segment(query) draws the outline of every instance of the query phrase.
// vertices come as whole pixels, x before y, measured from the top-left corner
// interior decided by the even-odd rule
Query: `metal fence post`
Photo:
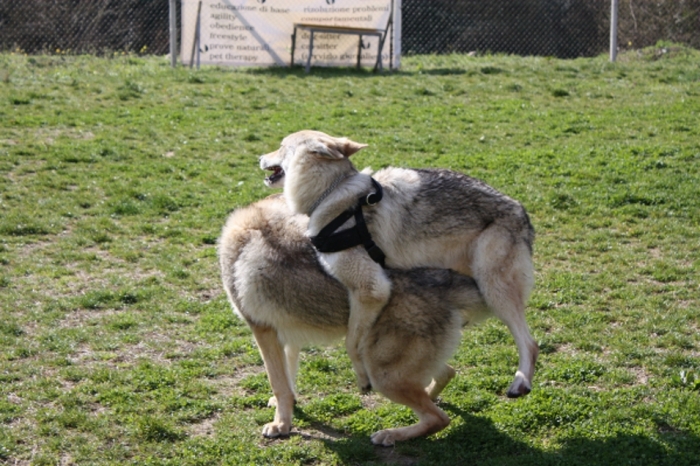
[[[617,55],[617,37],[618,15],[618,0],[612,0],[611,8],[610,31],[610,61],[615,63]]]
[[[195,34],[193,40],[192,48],[192,52],[190,58],[190,68],[194,67],[195,58],[197,62],[197,69],[199,69],[199,55],[200,41],[201,13],[202,1],[200,0],[198,4],[198,7],[196,19]]]
[[[177,65],[177,27],[176,0],[169,0],[169,16],[170,38],[170,47],[171,65],[174,69]]]

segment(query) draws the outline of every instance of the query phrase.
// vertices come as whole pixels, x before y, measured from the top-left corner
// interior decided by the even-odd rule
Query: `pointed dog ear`
[[[338,141],[342,144],[343,148],[342,152],[345,157],[349,157],[360,150],[368,146],[368,144],[364,144],[355,142],[347,138],[343,138]]]
[[[314,153],[334,159],[341,159],[349,157],[368,145],[366,144],[361,144],[353,141],[347,138],[324,138],[313,139],[309,144],[309,149]]]

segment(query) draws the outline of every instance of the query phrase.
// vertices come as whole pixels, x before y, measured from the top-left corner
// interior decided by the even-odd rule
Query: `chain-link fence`
[[[403,0],[402,7],[403,22],[402,54],[487,52],[508,54],[553,56],[564,58],[599,55],[609,50],[611,0]],[[680,43],[700,49],[700,0],[618,0],[618,43],[620,48],[641,48],[665,41]]]
[[[560,0],[504,0],[494,1],[472,0],[453,1],[445,0],[403,0],[403,52],[407,54],[487,52],[523,55],[541,55],[568,58],[601,54],[608,47],[610,0],[590,0],[582,1]]]
[[[610,0],[402,0],[402,46],[404,54],[489,52],[525,55],[541,55],[568,58],[597,55],[606,52],[609,46]],[[103,53],[117,51],[156,54],[167,54],[169,49],[169,0],[1,0],[0,5],[0,50],[17,50],[26,53]],[[621,48],[639,48],[655,44],[661,40],[681,43],[700,49],[700,0],[619,0],[618,41]]]
[[[158,54],[166,54],[169,50],[169,0],[0,0],[0,49],[21,51],[28,54],[51,53],[83,53],[102,54],[117,51]]]

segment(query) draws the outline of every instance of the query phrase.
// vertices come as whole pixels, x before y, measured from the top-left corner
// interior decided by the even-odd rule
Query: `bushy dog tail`
[[[528,214],[524,207],[522,208],[523,228],[523,234],[522,238],[527,246],[531,256],[533,253],[533,248],[535,237],[535,231]]]

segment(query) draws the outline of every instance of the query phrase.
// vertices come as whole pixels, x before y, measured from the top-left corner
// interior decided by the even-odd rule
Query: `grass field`
[[[699,52],[676,47],[631,52],[612,65],[603,57],[573,60],[495,56],[408,57],[401,72],[380,75],[350,70],[288,70],[170,69],[167,59],[118,55],[113,58],[0,55],[0,462],[12,465],[124,464],[181,465],[251,464],[548,465],[700,465],[700,58]],[[265,405],[271,391],[249,329],[231,313],[220,284],[215,242],[230,210],[268,195],[256,156],[273,150],[287,133],[310,127],[371,145],[353,158],[358,166],[448,167],[478,177],[525,204],[538,233],[535,246],[536,282],[527,317],[542,350],[531,395],[512,401],[504,396],[517,364],[516,348],[505,326],[494,320],[466,333],[453,362],[459,374],[443,394],[440,406],[453,418],[450,427],[439,434],[386,449],[371,446],[369,435],[373,430],[414,422],[410,411],[375,394],[360,397],[343,347],[311,348],[303,355],[293,437],[269,441],[259,434],[274,412]]]

